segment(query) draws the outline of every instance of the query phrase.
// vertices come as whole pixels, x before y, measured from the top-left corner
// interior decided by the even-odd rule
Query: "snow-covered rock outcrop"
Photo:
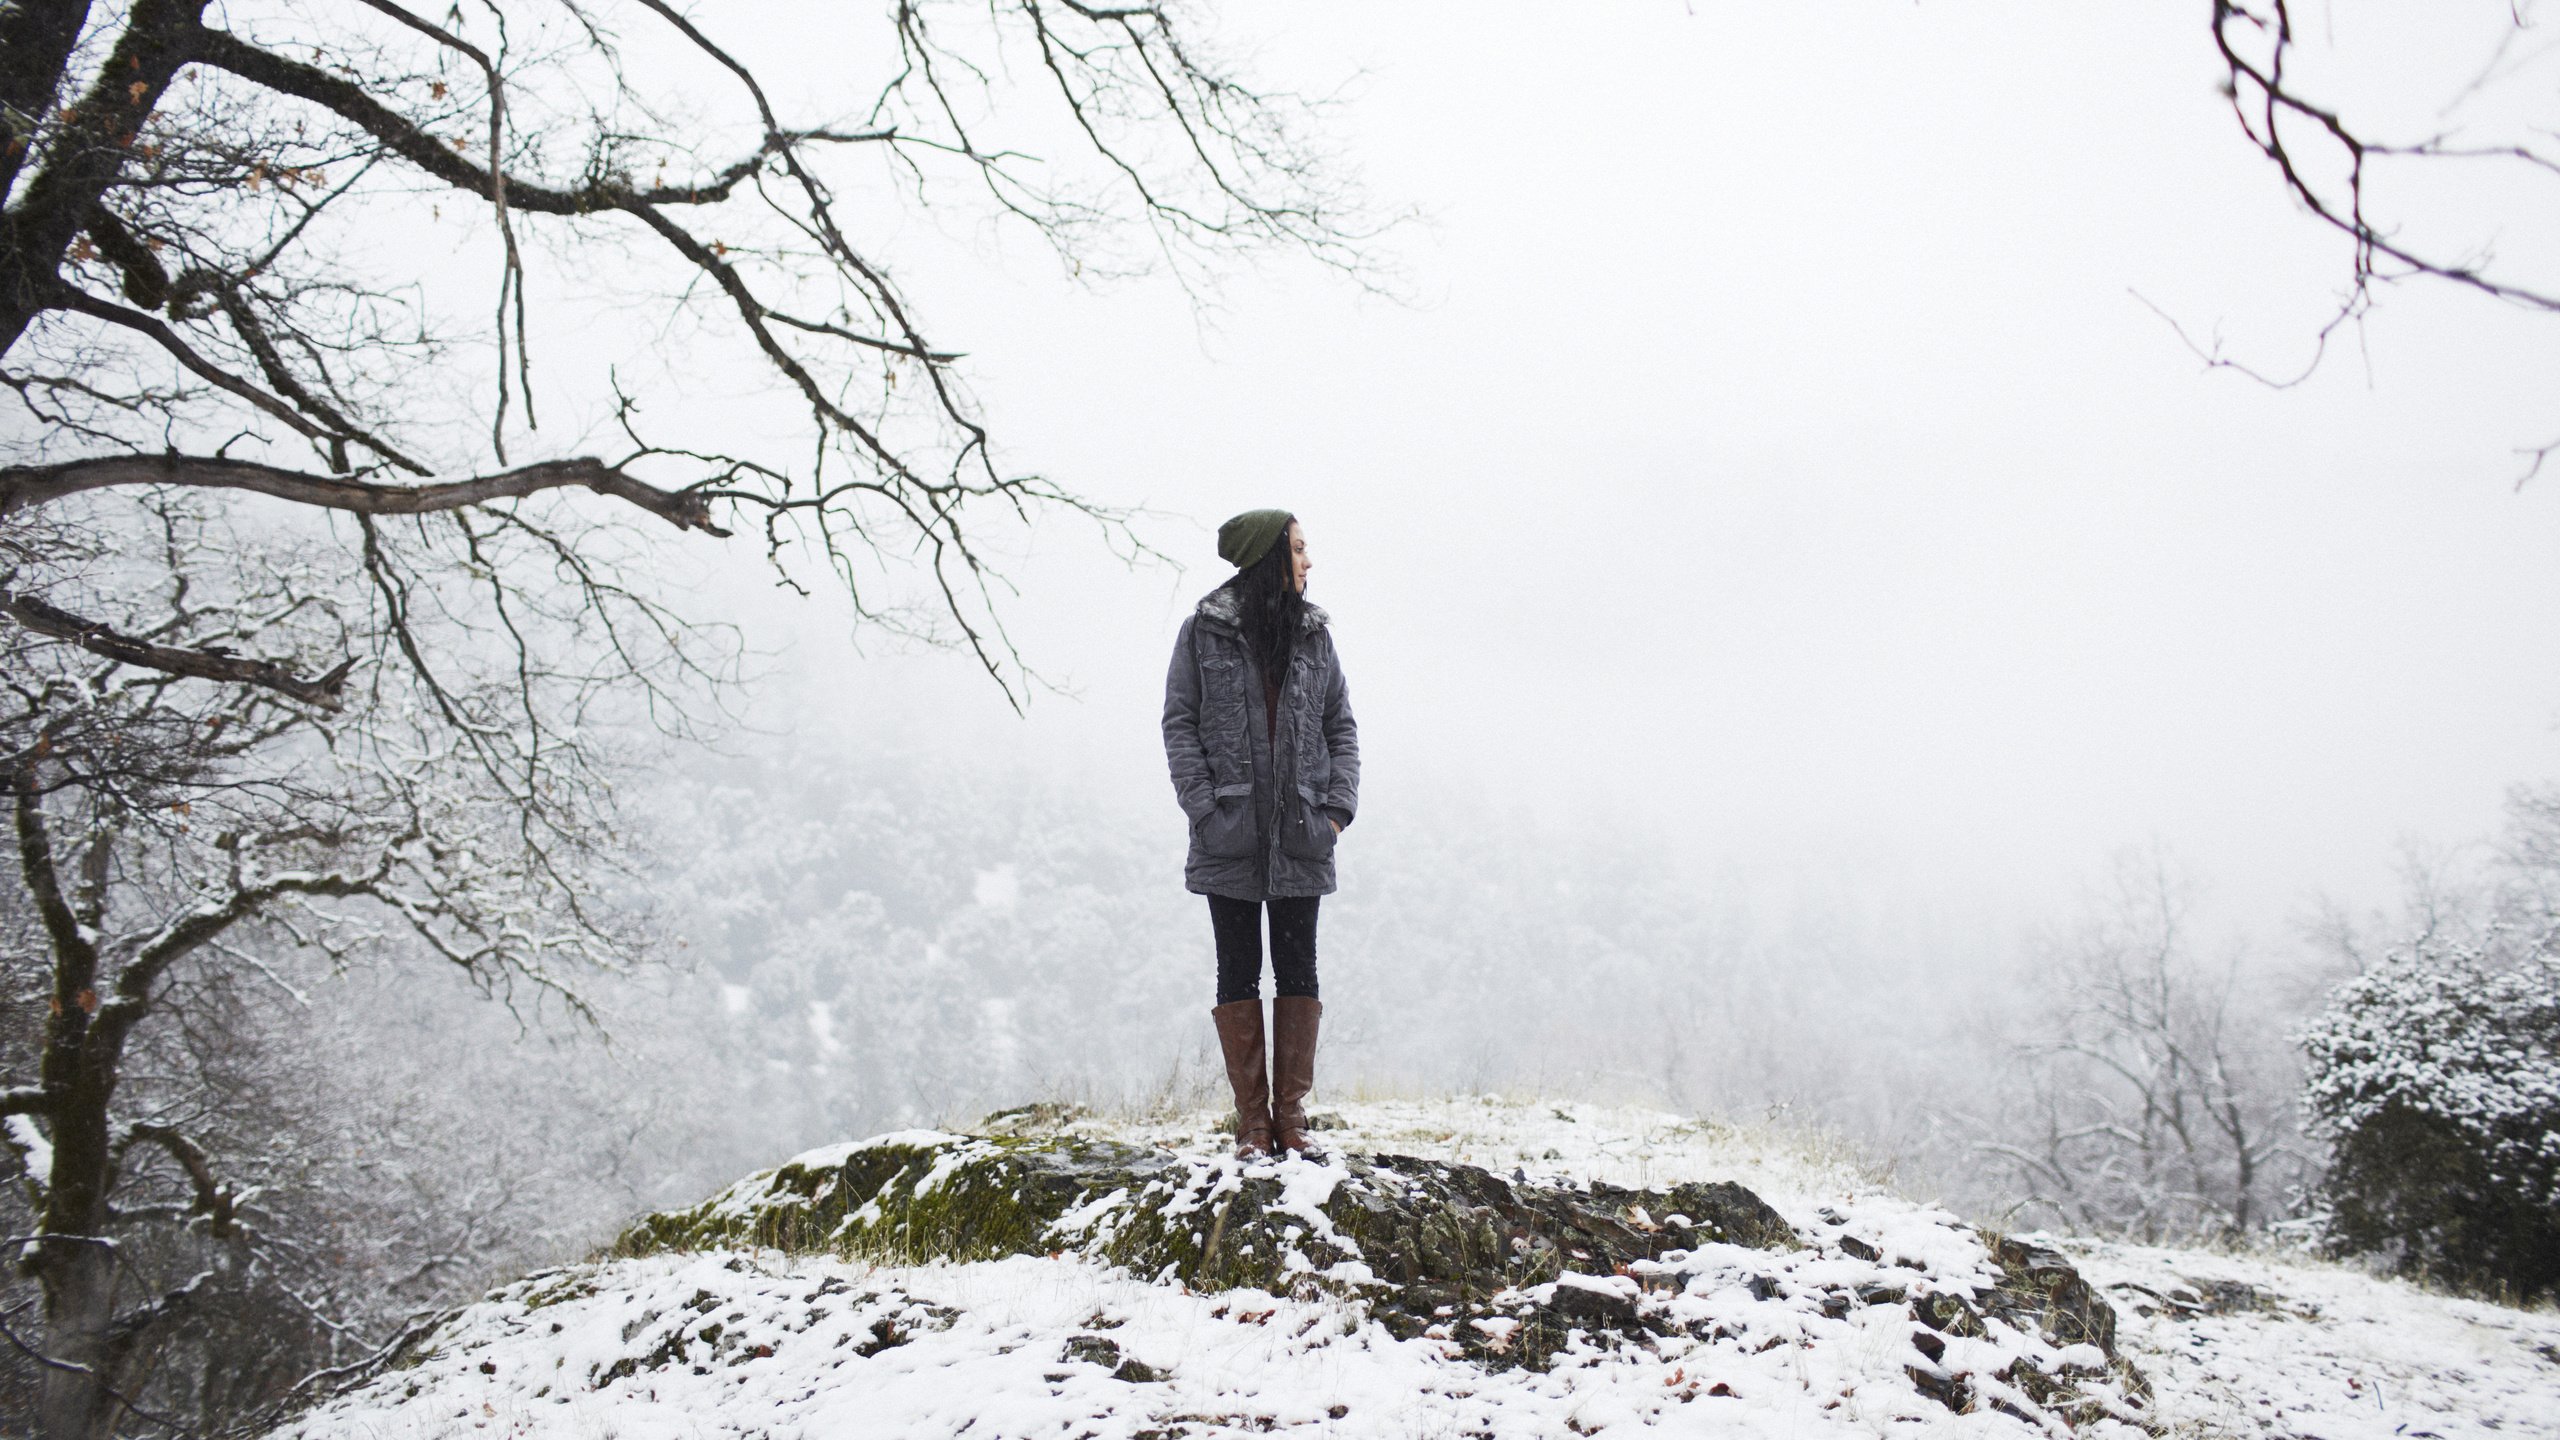
[[[1046,1436],[1165,1440],[1298,1429],[1325,1436],[1634,1434],[1644,1431],[1868,1435],[1958,1429],[2024,1436],[2388,1434],[2411,1419],[2364,1389],[2329,1398],[2280,1374],[2237,1377],[2192,1343],[2201,1322],[2316,1328],[2258,1284],[2242,1317],[2151,1251],[2102,1250],[2080,1269],[2053,1248],[1979,1232],[1781,1141],[1649,1113],[1465,1100],[1344,1107],[1331,1159],[1239,1167],[1208,1127],[1076,1122],[993,1138],[915,1132],[809,1154],[692,1209],[646,1218],[610,1259],[530,1277],[463,1311],[391,1371],[286,1427],[297,1438],[496,1434],[601,1437]],[[2560,1365],[2533,1387],[2560,1322],[2520,1316],[2515,1353],[2472,1357],[2489,1430],[2553,1434]],[[2416,1293],[2330,1270],[2340,1287]],[[2150,1397],[2141,1371],[2179,1378]],[[2101,1296],[2113,1277],[2124,1323]]]
[[[911,1131],[811,1153],[748,1180],[692,1210],[649,1216],[623,1238],[623,1254],[755,1249],[859,1255],[899,1262],[1069,1255],[1196,1291],[1339,1299],[1398,1341],[1422,1341],[1485,1368],[1547,1367],[1630,1346],[1686,1356],[1880,1344],[1899,1361],[1917,1395],[1959,1412],[1985,1407],[2031,1421],[2143,1420],[2144,1382],[2114,1355],[2114,1314],[2058,1253],[1954,1226],[1942,1216],[1859,1222],[1826,1207],[1800,1230],[1741,1184],[1688,1181],[1648,1188],[1494,1173],[1480,1166],[1384,1152],[1246,1164],[1225,1156],[1076,1135],[987,1138]]]

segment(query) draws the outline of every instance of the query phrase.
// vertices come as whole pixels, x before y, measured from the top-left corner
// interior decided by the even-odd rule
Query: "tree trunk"
[[[52,1362],[44,1368],[38,1418],[41,1440],[108,1440],[121,1404],[114,1393],[115,1349],[113,1330],[117,1283],[117,1260],[112,1248],[92,1237],[54,1236],[41,1241],[49,1253],[42,1270],[46,1326],[43,1351]]]
[[[47,1057],[49,1071],[73,1076],[52,1118],[53,1160],[33,1263],[44,1294],[44,1354],[55,1363],[46,1365],[39,1410],[42,1440],[106,1440],[120,1409],[120,1370],[130,1347],[118,1341],[115,1324],[121,1261],[107,1227],[114,1164],[108,1109],[117,1076],[122,1037],[113,1027],[73,1023],[56,1026]],[[65,1021],[86,1020],[75,1005]]]
[[[57,98],[63,68],[90,11],[88,0],[25,0],[0,7],[0,138],[0,193],[11,185],[30,154],[27,142],[33,130],[27,119],[49,111]]]
[[[119,1025],[96,1023],[86,1011],[98,1002],[84,989],[60,1007],[49,1030],[44,1066],[47,1079],[61,1081],[50,1127],[53,1152],[32,1265],[43,1291],[45,1368],[39,1411],[41,1440],[106,1440],[120,1411],[121,1369],[132,1347],[116,1335],[116,1307],[123,1264],[108,1229],[115,1164],[109,1109],[120,1069],[123,1032]],[[82,979],[73,966],[60,966],[57,981]]]
[[[0,223],[0,354],[13,347],[34,317],[55,305],[65,288],[60,276],[66,251],[124,165],[127,154],[176,71],[188,61],[207,0],[136,0],[125,30],[87,92],[61,112],[63,132],[55,154],[18,193]],[[0,62],[0,73],[21,72],[5,88],[28,94],[59,91],[63,58],[47,42],[23,56],[14,53]],[[44,12],[12,30],[49,25],[46,36],[56,35],[74,7],[59,1],[26,9]]]

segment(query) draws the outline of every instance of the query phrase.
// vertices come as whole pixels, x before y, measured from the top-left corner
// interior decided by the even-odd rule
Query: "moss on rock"
[[[1071,1252],[1207,1290],[1251,1286],[1281,1294],[1315,1280],[1353,1287],[1423,1287],[1471,1298],[1577,1271],[1610,1274],[1634,1262],[1715,1243],[1792,1249],[1802,1243],[1780,1215],[1739,1184],[1691,1184],[1653,1191],[1511,1182],[1477,1167],[1389,1155],[1258,1165],[1097,1140],[906,1134],[813,1153],[736,1185],[694,1208],[645,1216],[616,1243],[618,1255],[749,1246],[909,1260]]]
[[[809,1153],[686,1210],[649,1215],[629,1229],[614,1248],[622,1255],[749,1246],[907,1261],[1068,1252],[1197,1289],[1358,1294],[1390,1330],[1409,1338],[1571,1274],[1620,1275],[1634,1264],[1717,1244],[1790,1249],[1803,1243],[1780,1215],[1739,1184],[1692,1184],[1650,1191],[1509,1181],[1476,1167],[1384,1154],[1258,1165],[1084,1138],[957,1137],[924,1131]],[[1456,1343],[1499,1363],[1539,1363],[1574,1332],[1606,1328],[1578,1294],[1555,1316],[1536,1303],[1494,1336],[1460,1326]]]
[[[1575,1347],[1650,1344],[1672,1336],[1756,1345],[1812,1338],[1809,1326],[1879,1304],[1904,1308],[1913,1338],[1909,1369],[1921,1388],[1959,1411],[1989,1406],[2076,1422],[2104,1413],[2127,1419],[2148,1411],[2148,1385],[2115,1351],[2114,1311],[2056,1251],[1982,1234],[1982,1269],[1945,1277],[1887,1262],[1863,1241],[1801,1234],[1748,1188],[1725,1182],[1643,1190],[1505,1178],[1477,1167],[1383,1153],[1246,1165],[1231,1159],[1078,1137],[907,1132],[803,1155],[689,1209],[644,1217],[616,1245],[622,1255],[746,1247],[843,1254],[893,1262],[988,1259],[1013,1254],[1073,1254],[1195,1290],[1353,1296],[1387,1330],[1490,1366],[1543,1365]],[[1949,1337],[1990,1341],[2006,1360],[1991,1370],[1941,1365]],[[1766,1313],[1739,1331],[1713,1292],[1736,1286]]]

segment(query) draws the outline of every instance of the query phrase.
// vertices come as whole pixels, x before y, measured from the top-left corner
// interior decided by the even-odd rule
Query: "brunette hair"
[[[1289,533],[1296,525],[1293,517],[1277,539],[1257,562],[1242,569],[1227,583],[1238,603],[1240,626],[1247,651],[1258,662],[1266,679],[1277,682],[1290,664],[1303,624],[1306,604],[1302,595],[1293,585],[1294,550]]]

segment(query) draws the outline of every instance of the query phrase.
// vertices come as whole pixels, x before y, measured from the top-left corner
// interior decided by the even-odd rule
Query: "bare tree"
[[[2037,962],[2052,990],[2035,1001],[2033,1036],[2023,1048],[2032,1094],[2023,1117],[2008,1120],[1975,1146],[1976,1154],[2007,1175],[2019,1212],[2046,1215],[2081,1231],[2157,1239],[2240,1235],[2274,1220],[2307,1171],[2308,1153],[2291,1113],[2295,1087],[2278,1022],[2243,989],[2237,956],[2218,965],[2197,955],[2184,888],[2156,853],[2122,860],[2109,891],[2079,928],[2042,946]]]
[[[0,1108],[14,1117],[36,1226],[19,1259],[42,1287],[45,1433],[102,1433],[166,1330],[224,1276],[216,1264],[137,1297],[136,1232],[174,1226],[237,1251],[235,1269],[276,1262],[305,1242],[265,1226],[268,1212],[220,1175],[211,1132],[237,1129],[203,1085],[135,1068],[139,1027],[157,1015],[203,1025],[212,973],[258,974],[264,955],[292,945],[349,957],[398,936],[529,1005],[553,999],[578,1009],[578,972],[616,963],[633,948],[601,908],[597,858],[609,850],[606,751],[595,743],[548,745],[505,729],[502,683],[375,664],[333,709],[300,703],[256,682],[219,683],[106,658],[31,629],[9,632],[10,713],[2,714],[14,857],[36,946],[11,956],[12,978],[43,1005],[44,1026],[12,1060]],[[138,497],[159,535],[100,516],[72,531],[100,543],[66,566],[64,546],[21,566],[131,633],[217,655],[231,643],[285,656],[352,643],[366,561],[313,543],[313,533],[250,534],[183,488]],[[532,655],[575,640],[554,617],[519,609],[515,622]],[[536,717],[562,715],[576,688],[540,682],[522,700]],[[150,558],[161,572],[155,594],[115,583]],[[417,623],[417,643],[460,640]]]
[[[1162,265],[1195,286],[1237,248],[1279,245],[1356,272],[1361,231],[1308,131],[1313,105],[1243,84],[1168,5],[894,0],[879,23],[829,37],[872,69],[839,111],[788,120],[753,66],[669,0],[482,1],[431,15],[379,0],[330,7],[189,0],[23,0],[0,12],[0,372],[19,417],[0,437],[0,745],[24,933],[8,981],[43,1004],[44,1023],[9,1049],[0,1105],[37,1221],[18,1258],[40,1291],[40,1316],[7,1310],[6,1334],[41,1372],[38,1427],[56,1440],[181,1423],[151,1405],[154,1354],[216,1290],[292,1249],[277,1210],[226,1176],[201,1084],[133,1070],[154,1021],[185,1021],[209,977],[250,975],[282,946],[343,958],[386,947],[435,955],[519,1004],[581,1009],[580,974],[633,952],[612,908],[613,782],[640,734],[696,735],[732,678],[733,637],[657,596],[668,541],[757,531],[759,559],[786,585],[832,584],[870,624],[970,650],[1011,696],[1035,680],[1003,636],[999,529],[1061,511],[1134,548],[1124,515],[1006,464],[969,396],[959,354],[932,339],[891,264],[896,204],[965,205],[1041,239],[1079,274]],[[203,1268],[158,1276],[132,1261],[161,1232]],[[579,417],[563,446],[535,427],[542,415]]]

